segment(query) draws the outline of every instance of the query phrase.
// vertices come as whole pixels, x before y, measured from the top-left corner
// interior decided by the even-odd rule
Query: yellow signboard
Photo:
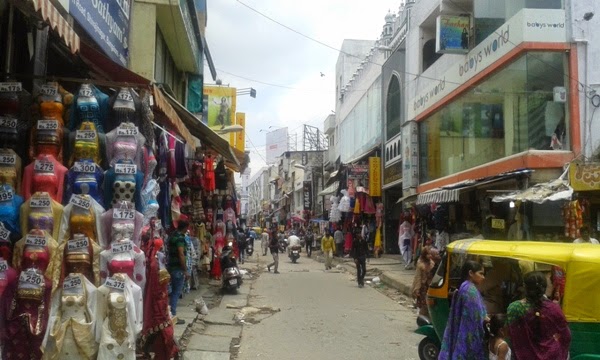
[[[505,220],[503,219],[492,219],[491,222],[491,227],[494,229],[505,229]]]
[[[571,163],[569,169],[569,178],[571,187],[576,191],[589,191],[600,190],[600,163],[583,164]]]
[[[234,144],[235,148],[240,151],[243,152],[245,151],[245,138],[246,118],[245,113],[238,112],[237,114],[236,112],[236,125],[242,126],[242,130],[235,133],[235,137]]]
[[[221,133],[227,133],[227,129],[235,124],[236,102],[236,89],[234,88],[219,86],[204,86],[203,92],[208,101],[206,124],[212,129]]]
[[[381,157],[369,157],[369,195],[372,197],[381,197]]]

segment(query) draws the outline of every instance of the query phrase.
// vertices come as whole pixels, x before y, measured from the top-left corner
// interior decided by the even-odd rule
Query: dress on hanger
[[[143,186],[145,187],[152,178],[153,178],[155,170],[157,166],[157,160],[152,149],[147,146],[147,143],[144,147],[144,156],[143,158],[144,164],[143,168],[145,169]]]
[[[31,198],[23,203],[20,209],[20,214],[21,232],[24,234],[33,229],[47,230],[54,240],[59,239],[59,232],[60,224],[64,208],[60,203],[50,198],[50,207],[31,207],[32,202]],[[48,193],[34,193],[32,198],[48,199]]]
[[[141,240],[141,234],[144,221],[144,215],[133,208],[131,203],[122,202],[115,207],[106,211],[101,215],[102,233],[103,233],[101,246],[103,250],[108,249],[113,242],[124,239],[131,239],[133,243],[139,247]],[[130,218],[131,214],[133,210],[133,218]],[[114,215],[116,211],[118,215]],[[122,207],[127,205],[127,208]]]
[[[222,192],[226,191],[227,189],[227,174],[224,162],[225,161],[221,159],[218,163],[214,172],[215,179],[216,189],[221,191]]]
[[[48,192],[53,199],[59,202],[62,201],[64,188],[64,179],[68,169],[58,162],[54,156],[41,154],[37,157],[35,161],[25,167],[22,184],[23,196],[25,200],[29,199],[34,192]]]
[[[0,149],[0,157],[3,161],[0,165],[0,184],[7,184],[11,185],[13,189],[15,189],[17,194],[22,194],[21,188],[22,184],[22,161],[15,151],[11,149]]]
[[[104,199],[102,186],[104,178],[104,172],[100,166],[91,160],[79,160],[79,166],[69,169],[66,176],[66,184],[63,199],[64,204],[68,203],[74,193],[80,195],[87,194],[94,198],[100,205],[104,207]]]

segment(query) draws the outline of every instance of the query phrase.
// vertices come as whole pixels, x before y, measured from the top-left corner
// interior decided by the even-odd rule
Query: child
[[[511,360],[511,351],[508,345],[504,339],[506,332],[506,314],[494,314],[490,320],[489,327],[489,338],[488,342],[489,358],[491,360]]]

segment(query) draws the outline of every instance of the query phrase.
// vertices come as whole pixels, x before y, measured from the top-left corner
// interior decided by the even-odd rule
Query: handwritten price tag
[[[2,127],[12,129],[16,129],[18,120],[14,118],[8,117],[0,117],[0,127]]]
[[[87,249],[89,246],[89,240],[86,236],[85,238],[70,240],[67,243],[67,250],[70,251],[74,251],[78,250]]]
[[[117,253],[128,252],[133,250],[133,243],[130,241],[127,241],[123,242],[112,244],[112,251],[113,253]]]
[[[74,205],[87,210],[91,208],[91,203],[89,199],[80,195],[72,195],[71,200],[70,198],[70,203]]]
[[[40,160],[36,160],[34,164],[34,171],[39,172],[54,172],[54,163],[50,161]]]
[[[22,283],[26,283],[34,285],[41,285],[43,282],[42,276],[35,272],[31,271],[22,271],[19,277],[19,281]]]
[[[2,225],[1,227],[0,225],[0,241],[9,241],[9,239],[11,232],[8,230]]]
[[[41,95],[48,96],[55,96],[58,92],[58,85],[54,84],[45,84],[41,86],[39,91]]]
[[[36,246],[45,247],[47,244],[46,238],[44,236],[36,235],[31,235],[27,234],[26,237],[25,244],[28,246]]]
[[[63,290],[83,289],[82,284],[81,278],[77,276],[68,276],[64,279],[63,286]]]
[[[117,129],[117,135],[120,136],[135,136],[138,134],[138,130],[136,127],[130,128],[120,127],[118,128]]]
[[[8,191],[0,191],[0,202],[9,201],[13,200],[13,192],[10,190],[6,190]]]
[[[51,205],[51,201],[49,197],[39,196],[35,197],[30,198],[30,207],[40,208],[45,207],[50,207]]]
[[[8,264],[6,260],[0,260],[0,272],[6,272],[8,269]]]
[[[78,94],[81,97],[93,97],[93,91],[90,85],[85,84],[80,87]]]
[[[105,282],[105,286],[113,288],[119,290],[124,290],[125,288],[125,282],[112,278],[107,278]]]
[[[128,89],[121,89],[117,96],[117,99],[123,101],[133,102],[133,97]]]
[[[77,130],[76,133],[76,140],[92,140],[96,139],[97,135],[96,131],[92,130]]]
[[[96,167],[95,163],[80,162],[78,161],[79,162],[75,162],[73,168],[75,172],[86,173],[95,173],[96,169]]]
[[[126,174],[135,175],[137,172],[137,166],[134,164],[116,164],[115,167],[115,173],[120,174]]]
[[[122,210],[113,209],[113,219],[124,220],[133,220],[135,217],[135,210],[126,209]]]
[[[18,82],[0,82],[0,92],[18,92],[22,91],[22,83]]]
[[[37,125],[37,129],[40,130],[55,130],[59,128],[59,124],[57,120],[38,120]]]

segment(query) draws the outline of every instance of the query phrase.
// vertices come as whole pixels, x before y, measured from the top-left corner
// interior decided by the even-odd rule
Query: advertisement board
[[[205,84],[203,92],[207,104],[206,117],[207,118],[202,120],[212,129],[216,131],[227,133],[227,128],[235,125],[236,103],[236,88],[217,86],[206,86]],[[230,140],[228,135],[225,139]]]
[[[418,124],[414,121],[407,121],[402,128],[402,149],[403,153],[402,182],[402,190],[417,187],[418,183],[418,158],[419,154],[418,133]]]
[[[303,184],[303,209],[306,210],[311,210],[312,208],[312,182],[308,181],[304,181]]]
[[[441,53],[466,54],[469,50],[469,41],[470,17],[463,15],[439,15],[436,20],[436,52]]]
[[[74,19],[87,33],[92,38],[108,57],[122,66],[126,67],[128,59],[128,44],[130,19],[132,0],[70,0],[69,7],[69,13]]]
[[[571,163],[569,166],[569,176],[570,186],[576,191],[591,191],[600,190],[600,163],[593,163],[585,164]]]
[[[284,152],[288,151],[288,147],[289,143],[288,138],[288,129],[287,127],[279,129],[266,133],[266,164],[272,164],[276,162],[277,157],[281,156]]]
[[[348,192],[350,197],[354,197],[356,192],[357,187],[364,187],[366,192],[369,193],[369,164],[363,163],[356,163],[348,165],[347,170],[347,184]]]
[[[236,112],[236,119],[235,124],[241,126],[242,130],[235,133],[234,132],[235,135],[234,144],[233,144],[236,149],[243,152],[245,151],[245,136],[246,122],[246,118],[245,113],[238,112],[237,114]]]

